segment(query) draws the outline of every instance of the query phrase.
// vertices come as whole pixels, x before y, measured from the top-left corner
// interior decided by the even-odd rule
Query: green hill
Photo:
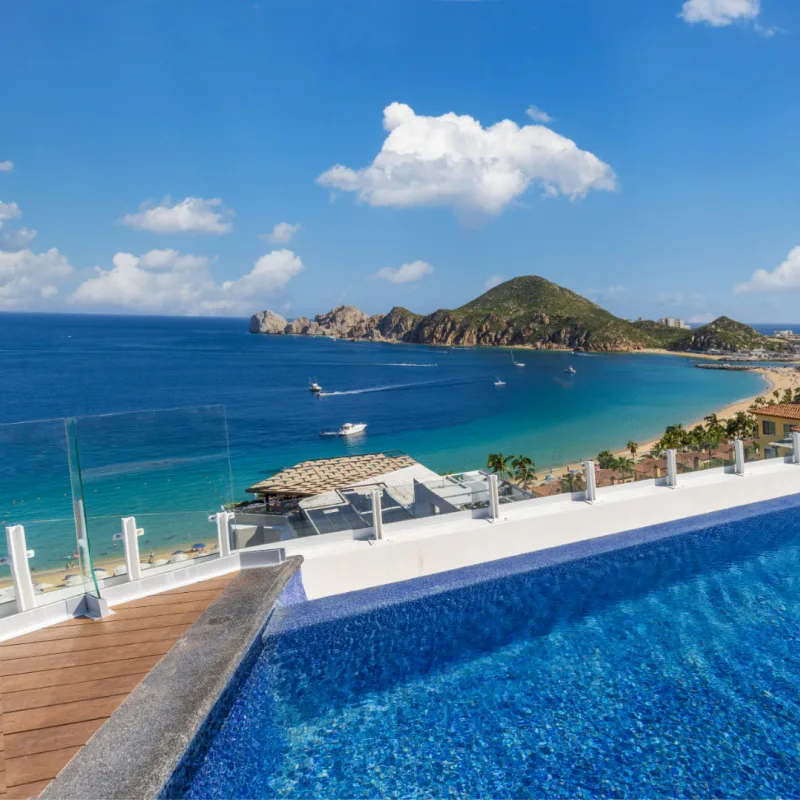
[[[793,348],[787,343],[771,339],[759,333],[751,327],[722,315],[712,322],[691,331],[685,331],[669,346],[674,350],[687,351],[691,350],[698,351],[718,350],[730,352],[745,350],[763,349],[778,352],[790,352]]]

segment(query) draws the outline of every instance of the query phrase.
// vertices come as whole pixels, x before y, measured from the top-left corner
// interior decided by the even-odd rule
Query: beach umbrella
[[[66,575],[63,582],[67,587],[81,586],[84,584],[85,580],[84,576],[79,574],[69,574],[71,575]]]
[[[193,544],[191,549],[194,551],[203,550],[207,547],[205,543],[196,543],[194,544]]]
[[[121,565],[114,568],[113,576],[119,576],[127,574],[127,568],[125,565]]]
[[[178,552],[170,558],[168,563],[176,563],[188,560],[188,556],[182,552]]]
[[[104,579],[109,577],[109,572],[103,568],[95,568],[93,571],[96,578],[99,579]]]

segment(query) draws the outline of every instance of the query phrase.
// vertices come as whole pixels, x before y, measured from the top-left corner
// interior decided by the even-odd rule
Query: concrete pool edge
[[[302,557],[293,557],[277,566],[243,570],[148,674],[120,707],[68,764],[40,796],[47,799],[148,798],[158,796],[170,779],[208,717],[235,677],[240,666],[256,642],[276,601],[302,564]]]

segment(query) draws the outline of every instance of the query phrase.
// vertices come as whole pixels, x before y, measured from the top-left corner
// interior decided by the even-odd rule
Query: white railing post
[[[675,489],[678,485],[677,457],[677,451],[674,449],[669,449],[665,452],[667,467],[667,485]]]
[[[493,520],[498,519],[500,515],[499,510],[499,485],[498,476],[495,474],[489,474],[487,477],[488,481],[489,495],[489,518]]]
[[[593,460],[588,460],[583,463],[585,474],[585,500],[589,503],[594,503],[596,500],[597,492],[595,466]]]
[[[122,532],[121,536],[124,547],[128,580],[132,581],[141,579],[142,575],[138,537],[139,533],[136,527],[136,522],[134,517],[124,517],[121,519],[122,527]]]
[[[23,525],[6,526],[7,547],[8,557],[7,562],[10,567],[16,595],[17,611],[22,612],[35,608],[35,594],[28,561],[34,555],[34,551],[27,549]]]
[[[796,464],[800,464],[800,431],[792,431],[791,435],[792,439],[793,447],[793,457],[792,461]]]
[[[375,537],[377,541],[383,539],[383,525],[382,514],[381,491],[380,489],[373,489],[371,493],[372,511],[373,524],[375,532]]]
[[[740,439],[734,439],[735,465],[735,473],[739,475],[745,475],[745,459],[744,442]]]
[[[222,511],[216,514],[216,519],[218,535],[220,557],[223,558],[231,555],[230,532],[230,520],[233,516],[232,512]]]

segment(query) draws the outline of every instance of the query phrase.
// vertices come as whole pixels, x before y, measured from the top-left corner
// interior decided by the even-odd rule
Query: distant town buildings
[[[676,318],[666,317],[658,320],[658,323],[666,327],[672,328],[685,329],[690,329],[690,327],[684,320]]]
[[[778,330],[774,331],[773,336],[781,339],[795,341],[800,341],[800,333],[795,333],[790,329],[786,330]]]

